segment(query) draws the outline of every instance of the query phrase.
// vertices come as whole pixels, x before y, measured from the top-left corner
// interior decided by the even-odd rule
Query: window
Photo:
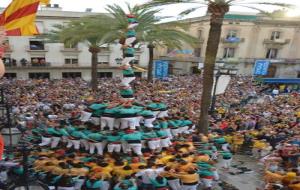
[[[202,30],[198,30],[198,36],[197,34],[198,39],[202,39]]]
[[[46,61],[44,57],[32,57],[31,60],[31,65],[34,66],[46,66],[47,65]]]
[[[233,58],[235,55],[235,48],[224,48],[224,51],[223,58]]]
[[[98,72],[100,73],[96,73],[98,74],[98,78],[112,78],[112,72]]]
[[[298,71],[297,78],[300,78],[300,71]]]
[[[78,59],[76,58],[66,58],[65,60],[65,64],[69,65],[70,64],[78,64]]]
[[[63,72],[62,74],[62,78],[81,78],[82,74],[81,72]]]
[[[5,73],[4,76],[6,78],[16,78],[17,77],[17,73]]]
[[[280,32],[278,31],[273,31],[271,35],[271,40],[275,40],[280,38]]]
[[[195,48],[194,51],[194,56],[197,57],[201,57],[201,48]]]
[[[266,58],[269,59],[276,59],[278,55],[278,49],[272,48],[271,48],[267,50]]]
[[[237,30],[229,30],[227,35],[226,38],[226,39],[231,38],[237,37]]]
[[[29,78],[32,79],[49,79],[50,77],[50,73],[29,73]]]
[[[109,64],[109,59],[110,61],[109,56],[110,55],[98,55],[98,64],[102,64],[107,65]]]
[[[42,41],[34,40],[30,40],[29,44],[30,46],[30,50],[45,50],[44,46],[44,42]]]

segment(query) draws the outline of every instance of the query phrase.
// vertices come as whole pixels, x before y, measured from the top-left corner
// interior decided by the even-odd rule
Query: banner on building
[[[268,74],[268,70],[270,63],[270,61],[268,60],[256,60],[254,67],[254,75],[259,75],[263,76]]]
[[[169,63],[168,61],[157,60],[156,62],[155,60],[155,73],[154,71],[155,78],[157,78],[161,79],[166,78],[168,77]]]

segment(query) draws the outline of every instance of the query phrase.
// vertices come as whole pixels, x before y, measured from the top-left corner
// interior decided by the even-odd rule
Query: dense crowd
[[[199,114],[202,80],[200,76],[182,76],[173,78],[167,81],[156,81],[152,85],[143,80],[134,81],[135,101],[131,104],[119,100],[118,79],[102,79],[99,86],[99,90],[95,92],[89,90],[88,84],[80,79],[72,80],[2,80],[2,85],[6,86],[7,99],[11,102],[16,121],[22,127],[27,129],[26,136],[28,141],[38,147],[38,151],[33,151],[31,155],[32,173],[52,188],[56,187],[74,189],[114,189],[118,190],[135,189],[170,189],[174,190],[185,189],[196,189],[199,183],[202,188],[209,189],[219,180],[218,170],[215,165],[220,159],[225,171],[229,170],[232,158],[231,152],[239,152],[250,149],[254,157],[260,160],[266,166],[265,176],[267,189],[289,188],[296,190],[298,182],[299,126],[300,111],[298,103],[300,98],[296,91],[283,95],[270,95],[265,93],[265,86],[255,84],[250,77],[238,77],[231,82],[226,92],[218,97],[216,107],[216,112],[210,119],[210,134],[206,136],[195,132],[196,125]],[[14,176],[23,171],[18,168],[14,168]]]

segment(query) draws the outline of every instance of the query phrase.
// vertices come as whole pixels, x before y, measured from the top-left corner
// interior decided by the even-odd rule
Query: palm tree
[[[196,38],[184,32],[180,29],[184,28],[186,25],[178,22],[174,22],[166,24],[159,24],[163,18],[154,16],[162,10],[154,10],[149,7],[138,6],[130,7],[128,4],[128,9],[130,13],[135,15],[137,20],[140,23],[136,29],[137,35],[137,40],[146,44],[149,51],[148,76],[148,82],[151,82],[153,79],[153,75],[152,73],[153,67],[154,51],[155,47],[160,46],[182,49],[183,42],[193,45],[196,41]],[[113,34],[116,36],[120,36],[124,39],[127,26],[126,12],[119,6],[115,4],[116,5],[109,5],[107,10],[111,13],[118,23],[116,28],[117,34]],[[175,26],[179,29],[174,29]]]
[[[142,6],[149,7],[157,7],[165,5],[175,4],[180,3],[191,3],[197,5],[192,8],[186,10],[179,15],[185,15],[195,11],[204,6],[207,6],[207,11],[210,15],[210,27],[206,51],[204,64],[203,83],[203,89],[201,101],[201,112],[199,122],[198,124],[199,128],[199,132],[206,134],[208,133],[208,125],[209,127],[208,116],[209,109],[211,102],[211,96],[213,83],[215,63],[219,44],[220,40],[223,21],[225,15],[229,10],[231,6],[239,6],[254,9],[259,11],[262,13],[269,14],[265,10],[255,7],[258,5],[271,6],[286,7],[290,9],[291,5],[282,3],[278,3],[262,2],[254,3],[248,2],[244,0],[182,0],[152,0]]]
[[[43,36],[47,40],[51,42],[61,42],[68,46],[72,46],[77,44],[81,42],[87,43],[89,47],[89,51],[91,54],[91,82],[92,90],[97,90],[98,83],[97,80],[97,74],[98,54],[101,50],[101,46],[106,45],[114,40],[106,37],[112,30],[114,23],[115,23],[113,18],[106,15],[96,15],[92,16],[83,17],[77,20],[73,20],[65,26],[63,25],[55,25],[53,30],[49,33]]]

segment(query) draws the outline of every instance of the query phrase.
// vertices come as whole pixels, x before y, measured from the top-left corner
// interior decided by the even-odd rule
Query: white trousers
[[[80,140],[71,140],[69,139],[68,141],[67,148],[71,148],[73,145],[74,149],[79,150],[80,148]]]
[[[171,147],[169,146],[172,145],[171,141],[169,137],[168,137],[164,139],[161,139],[160,142],[160,146],[163,148]]]
[[[160,140],[150,140],[152,141],[148,141],[148,146],[151,150],[155,150],[159,148],[160,148]]]
[[[182,188],[180,189],[185,190],[197,190],[198,184],[196,185],[182,185]]]
[[[222,150],[228,152],[230,150],[228,148],[229,144],[227,142],[226,144],[222,144]]]
[[[46,146],[50,144],[51,144],[51,138],[45,137],[42,136],[42,142],[38,145],[41,146]]]
[[[169,128],[165,128],[167,129],[161,129],[166,132],[169,138],[172,139],[173,137],[171,131],[171,129]]]
[[[51,140],[51,148],[56,148],[58,145],[61,139],[60,137],[52,137]]]
[[[126,141],[122,141],[121,147],[122,146],[123,153],[127,153],[131,151],[130,150],[128,143]]]
[[[77,179],[74,186],[75,190],[81,190],[82,187],[85,181],[84,179]]]
[[[224,168],[228,168],[232,165],[231,164],[232,159],[229,159],[225,160],[227,159],[222,159],[222,165]]]
[[[100,123],[100,118],[96,117],[91,117],[91,121],[94,125],[98,125],[99,127]]]
[[[101,185],[100,190],[109,190],[110,186],[110,183],[107,181],[102,181],[102,187]]]
[[[181,190],[180,180],[179,179],[176,179],[172,180],[168,180],[168,185],[170,186],[171,190]]]
[[[105,144],[105,142],[91,143],[90,141],[89,145],[90,149],[90,154],[94,154],[95,152],[95,147],[97,150],[97,154],[99,155],[103,155],[103,151],[105,147],[106,142]]]
[[[133,130],[135,130],[136,126],[136,119],[138,118],[134,117],[130,117],[132,118],[121,118],[121,129],[124,129],[129,128]]]
[[[110,153],[115,152],[119,153],[121,150],[121,144],[117,144],[109,143],[107,147],[108,147],[108,152]]]
[[[220,178],[219,174],[217,170],[213,171],[212,172],[214,176],[214,180],[218,181]]]
[[[132,150],[135,154],[140,155],[142,155],[141,148],[142,150],[142,146],[141,143],[131,143],[129,144],[128,145],[128,149]]]
[[[136,118],[136,122],[135,126],[140,127],[140,124],[143,119],[143,117],[139,116],[137,117]]]
[[[106,117],[105,116],[101,117],[101,130],[105,130],[103,129],[108,126],[111,131],[114,129],[114,124],[115,118],[110,117]]]
[[[135,80],[136,77],[124,77],[121,82],[121,85],[124,86],[129,87],[131,82],[134,80]]]
[[[213,180],[212,179],[208,179],[202,178],[202,181],[205,187],[205,188],[212,187],[212,184]]]
[[[82,148],[83,146],[85,150],[88,151],[89,149],[89,142],[87,140],[83,139],[81,139],[80,142],[82,146]]]
[[[57,190],[75,190],[75,188],[73,187],[58,187]]]
[[[144,120],[144,126],[149,128],[153,128],[154,126],[153,127],[153,122],[154,122],[156,118],[154,117],[155,118],[145,119]]]
[[[165,111],[160,111],[158,115],[157,114],[157,118],[161,118],[168,117],[168,111],[167,110]]]
[[[114,127],[115,129],[119,129],[121,124],[121,119],[118,118],[114,120]]]
[[[180,132],[180,128],[175,128],[177,129],[171,129],[172,136],[177,136]]]
[[[92,115],[92,113],[83,111],[82,110],[80,120],[84,122],[85,122],[89,121]]]

